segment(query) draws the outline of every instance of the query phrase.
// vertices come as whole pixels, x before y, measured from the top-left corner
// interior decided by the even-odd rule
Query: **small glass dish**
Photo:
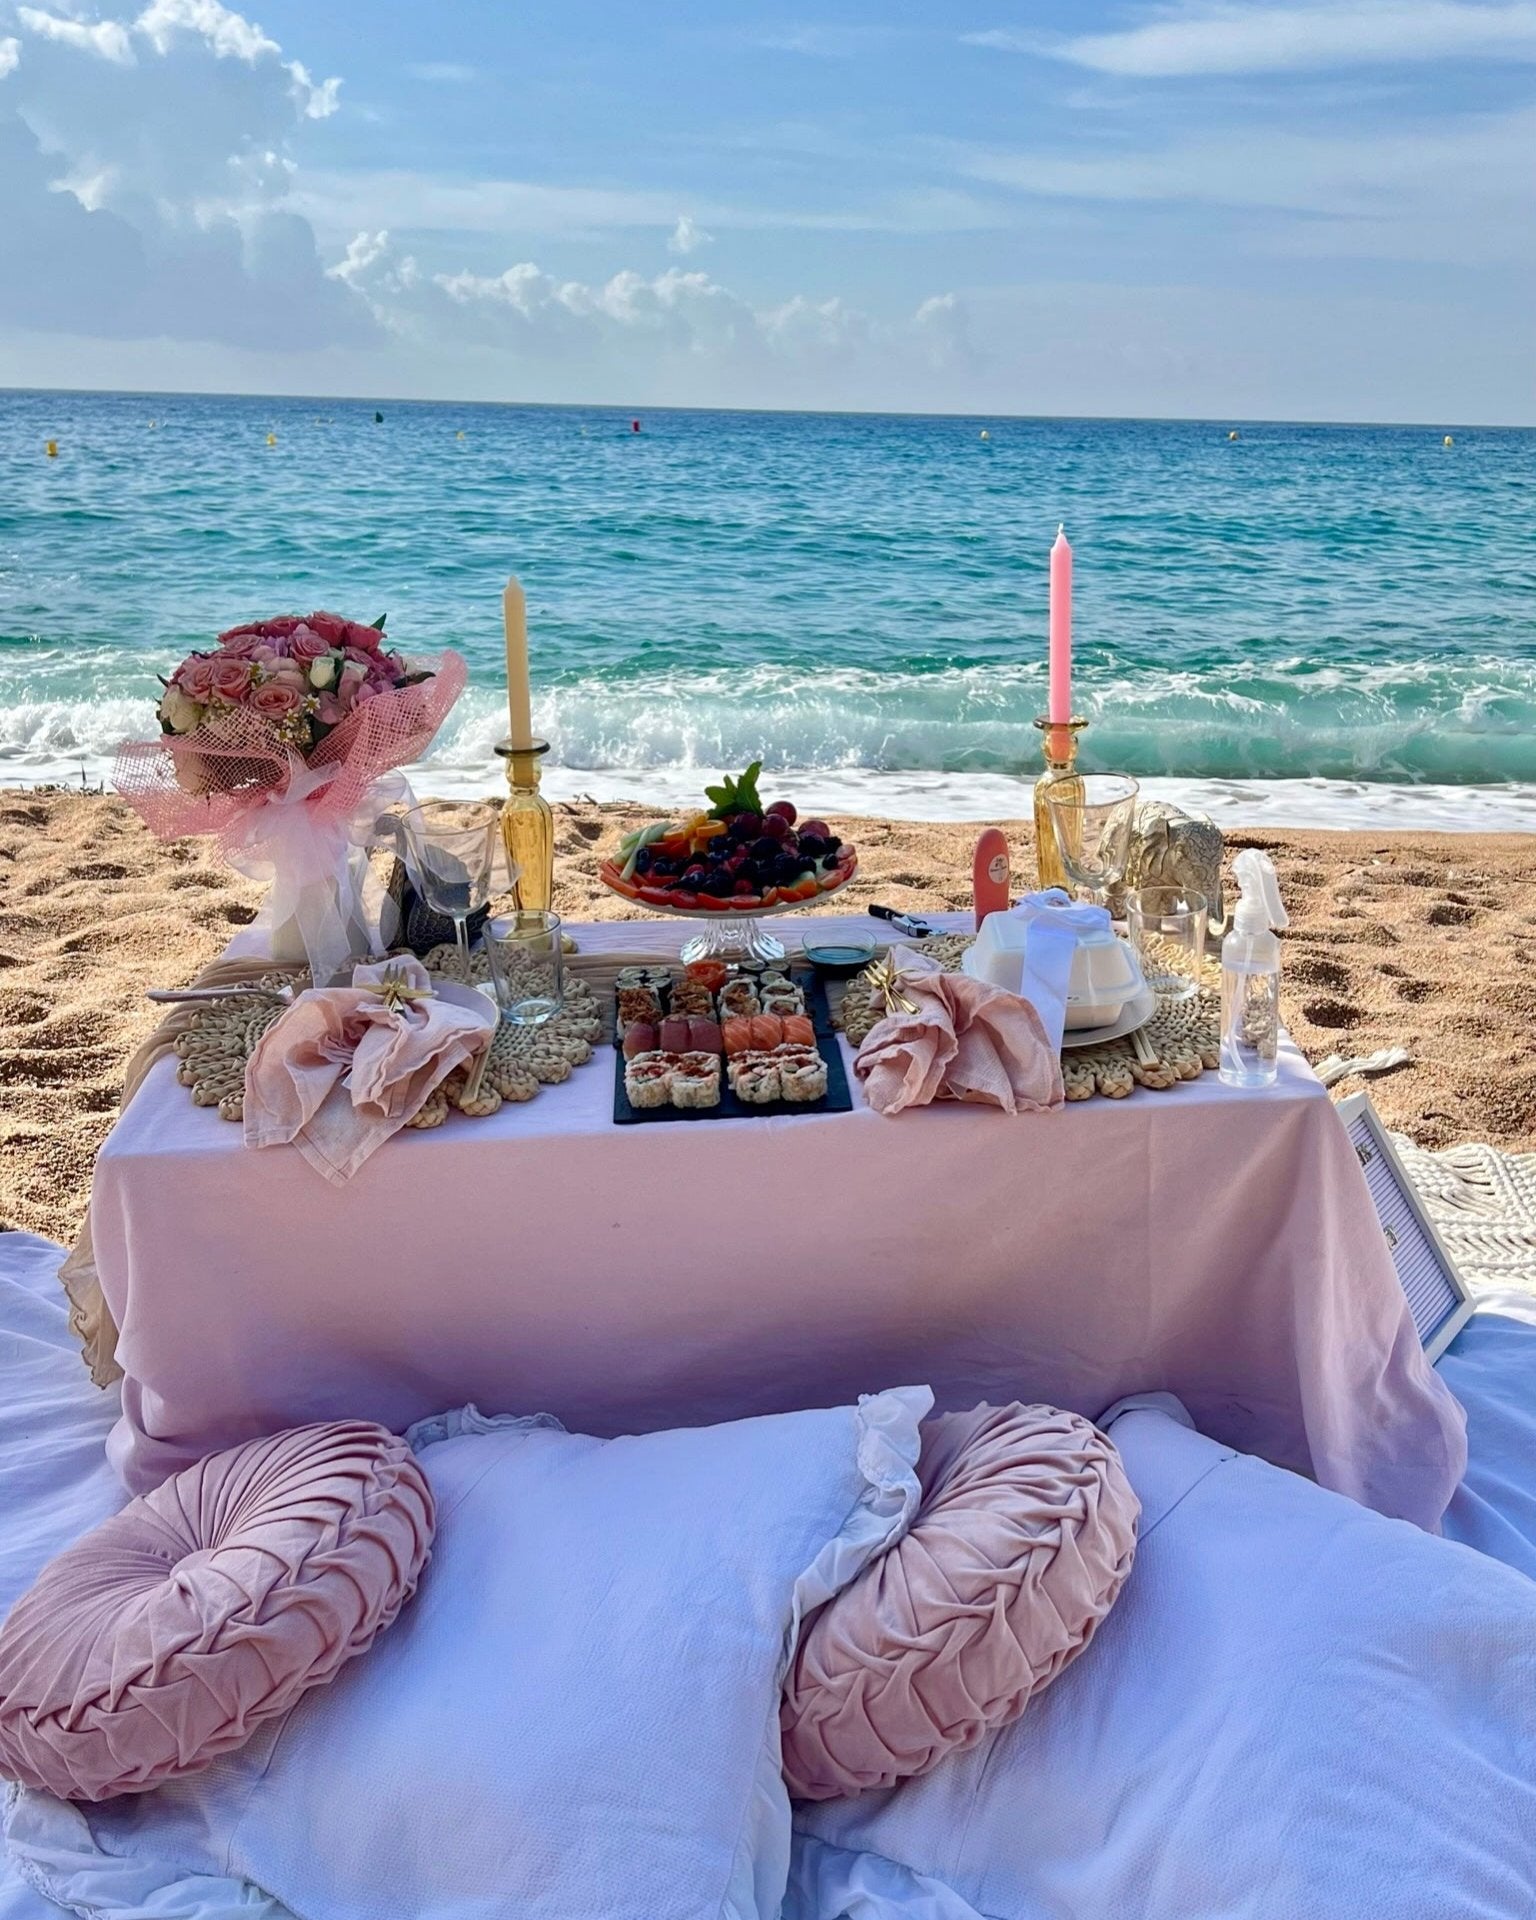
[[[829,933],[820,936],[809,932],[802,938],[802,952],[806,961],[821,973],[831,977],[847,977],[861,972],[873,962],[877,951],[877,940],[873,934],[849,933]]]
[[[516,1026],[540,1026],[560,1011],[564,1001],[562,924],[557,914],[528,910],[487,922],[485,942],[495,996],[503,1019]]]

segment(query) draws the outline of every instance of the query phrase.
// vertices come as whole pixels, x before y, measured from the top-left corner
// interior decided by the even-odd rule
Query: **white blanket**
[[[1177,1908],[1181,1920],[1212,1912],[1335,1920],[1342,1914],[1529,1915],[1536,1911],[1536,1883],[1511,1906],[1510,1876],[1517,1864],[1536,1877],[1536,1811],[1513,1805],[1523,1784],[1536,1794],[1536,1590],[1514,1574],[1160,1424],[1145,1445],[1151,1414],[1128,1416],[1121,1439],[1144,1502],[1162,1514],[1121,1601],[1091,1653],[1018,1724],[1032,1739],[1052,1728],[1067,1759],[1100,1742],[1095,1768],[1077,1799],[1063,1796],[1062,1822],[1030,1836],[1029,1871],[1061,1859],[1069,1825],[1097,1806],[1107,1833],[1087,1849],[1061,1903],[1008,1908],[994,1883],[982,1912],[1066,1920],[1161,1914],[1162,1869],[1137,1877],[1128,1904],[1116,1905],[1115,1874],[1168,1853],[1159,1827],[1205,1839],[1212,1872],[1251,1876],[1259,1842],[1277,1849],[1294,1886],[1309,1874],[1324,1884],[1300,1906],[1277,1906],[1265,1883],[1237,1905]],[[117,1398],[89,1386],[53,1276],[61,1250],[23,1234],[0,1235],[0,1613],[44,1561],[125,1499],[101,1457]],[[1536,1573],[1536,1392],[1536,1326],[1479,1315],[1442,1364],[1447,1381],[1469,1404],[1473,1464],[1446,1531]],[[889,1882],[855,1895],[850,1863],[902,1855],[902,1829],[889,1826],[890,1795],[859,1802],[826,1855],[848,1901],[819,1910],[870,1920],[921,1913],[928,1920],[966,1908],[893,1905]],[[1346,1626],[1357,1674],[1362,1621],[1387,1631],[1372,1643],[1384,1717],[1328,1724],[1326,1663]],[[1271,1686],[1260,1705],[1237,1684],[1254,1666],[1242,1635],[1256,1647],[1300,1649],[1294,1690]],[[215,1914],[186,1885],[138,1889],[143,1914],[156,1920],[236,1920],[235,1909]],[[1348,1865],[1422,1876],[1408,1905],[1370,1904],[1372,1886],[1339,1892]],[[0,1868],[0,1920],[59,1920],[59,1910]],[[1247,1741],[1262,1748],[1263,1771],[1246,1777],[1227,1766],[1237,1824],[1219,1824],[1223,1760]],[[1170,1744],[1194,1695],[1223,1706],[1195,1744]],[[1189,1663],[1200,1647],[1228,1649],[1229,1692],[1209,1694],[1211,1670]],[[1483,1873],[1481,1906],[1445,1898],[1448,1873]],[[1321,1850],[1347,1813],[1355,1821],[1352,1863]],[[1258,1593],[1230,1590],[1237,1566],[1271,1568],[1271,1583]],[[803,1857],[798,1913],[818,1913],[809,1851]],[[1486,1848],[1473,1860],[1464,1850],[1486,1795]],[[923,1834],[914,1820],[904,1826],[909,1865]],[[1014,1800],[1007,1823],[1020,1834],[1027,1803]],[[995,1848],[994,1874],[1008,1870],[1006,1835]],[[261,1904],[244,1904],[237,1920],[261,1920]]]

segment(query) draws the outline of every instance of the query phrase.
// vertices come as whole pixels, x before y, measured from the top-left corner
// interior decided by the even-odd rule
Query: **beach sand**
[[[1228,834],[1228,846],[1261,845],[1274,855],[1294,922],[1285,944],[1284,1013],[1293,1035],[1311,1060],[1405,1045],[1413,1064],[1369,1083],[1343,1081],[1339,1092],[1367,1085],[1386,1122],[1428,1147],[1481,1139],[1515,1150],[1536,1148],[1536,840],[1526,836],[1262,831]],[[87,794],[0,789],[0,1223],[68,1239],[85,1209],[93,1156],[113,1120],[125,1057],[156,1021],[145,988],[183,983],[254,916],[261,890],[223,867],[201,840],[161,846],[116,799]],[[860,847],[861,873],[829,911],[878,900],[916,910],[968,909],[974,825],[837,819],[833,826]],[[564,804],[557,809],[557,907],[571,919],[639,917],[598,885],[597,865],[622,830],[649,817],[641,806]],[[1011,822],[1016,891],[1032,878],[1028,827]]]

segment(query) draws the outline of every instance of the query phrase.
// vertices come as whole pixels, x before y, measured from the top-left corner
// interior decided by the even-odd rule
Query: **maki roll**
[[[616,1024],[621,1035],[625,1034],[631,1025],[638,1023],[656,1024],[661,1018],[661,1000],[655,988],[643,983],[619,984],[616,989]]]
[[[632,1107],[638,1110],[659,1108],[667,1105],[671,1099],[672,1077],[676,1056],[664,1052],[655,1051],[639,1055],[627,1062],[625,1072],[625,1091]]]
[[[721,1092],[720,1059],[714,1052],[690,1051],[682,1055],[671,1072],[670,1095],[672,1104],[679,1109],[703,1109],[718,1106]]]
[[[719,997],[719,1012],[722,1017],[749,1017],[758,1013],[761,1007],[755,987],[750,980],[738,978],[729,981],[721,991]]]
[[[814,1101],[825,1095],[828,1089],[828,1072],[826,1063],[814,1050],[784,1047],[778,1050],[777,1064],[783,1099],[787,1102],[802,1104]]]
[[[708,987],[698,980],[685,979],[672,986],[669,1001],[669,1012],[675,1015],[703,1017],[713,1017],[715,1012],[715,1000]]]
[[[729,1078],[732,1091],[745,1106],[764,1106],[778,1102],[782,1098],[779,1065],[770,1055],[758,1051],[733,1057],[729,1063]]]

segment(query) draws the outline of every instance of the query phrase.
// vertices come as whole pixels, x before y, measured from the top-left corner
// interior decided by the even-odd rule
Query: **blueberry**
[[[642,847],[636,854],[634,864],[634,872],[639,875],[651,873],[655,857],[649,847]]]

